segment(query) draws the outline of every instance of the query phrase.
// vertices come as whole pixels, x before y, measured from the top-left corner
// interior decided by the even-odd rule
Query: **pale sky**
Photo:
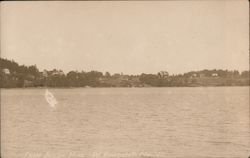
[[[105,72],[105,71],[129,74],[156,73],[163,70],[173,74],[187,72],[192,70],[213,69],[236,69],[241,71],[249,69],[249,5],[247,0],[242,1],[240,0],[214,0],[212,1],[118,1],[97,1],[62,1],[58,2],[54,1],[41,1],[1,2],[1,57],[15,60],[18,64],[32,65],[36,64],[40,70],[57,68],[67,72],[71,70],[86,71],[95,70]]]

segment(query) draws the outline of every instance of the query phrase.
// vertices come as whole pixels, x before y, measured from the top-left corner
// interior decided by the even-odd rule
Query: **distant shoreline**
[[[161,89],[166,88],[209,88],[230,87],[249,87],[250,89],[250,85],[246,85],[238,86],[240,85],[237,85],[233,86],[180,86],[164,87],[22,87],[4,88],[0,88],[0,90],[3,89],[117,89],[121,88],[126,89],[133,89],[135,88],[140,89],[144,89],[157,88]]]
[[[0,77],[0,88],[30,88],[28,87],[38,88],[48,87],[55,88],[101,88],[108,87],[106,88],[121,87],[136,87],[140,88],[153,87],[208,87],[231,86],[249,86],[250,84],[249,70],[247,70],[240,72],[237,70],[229,70],[215,69],[207,70],[207,69],[196,71],[192,71],[181,74],[170,74],[166,71],[160,71],[153,74],[149,74],[143,73],[136,75],[131,75],[120,73],[110,74],[109,72],[105,72],[105,73],[93,70],[88,72],[84,71],[72,71],[65,73],[61,70],[54,69],[52,70],[45,70],[41,71],[34,65],[30,66],[20,65],[12,60],[4,59],[0,58],[0,70],[1,68]]]

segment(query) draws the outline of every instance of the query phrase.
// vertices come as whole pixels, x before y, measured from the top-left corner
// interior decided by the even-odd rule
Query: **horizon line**
[[[111,74],[110,75],[118,74],[129,75],[133,75],[150,74],[156,74],[163,71],[168,72],[169,74],[170,75],[179,75],[192,72],[197,72],[206,70],[211,71],[215,70],[216,71],[222,70],[223,71],[239,71],[237,72],[241,73],[245,71],[250,71],[250,64],[248,70],[246,69],[242,70],[236,69],[228,69],[216,68],[212,68],[208,69],[208,68],[193,70],[186,71],[182,73],[170,73],[169,72],[169,71],[162,69],[164,70],[158,70],[157,72],[151,73],[142,72],[140,73],[132,73],[116,72],[112,73],[109,71],[90,70],[86,71],[88,70],[72,70],[66,71],[62,69],[58,68],[46,69],[40,69],[36,64],[32,65],[20,64],[12,58],[13,59],[4,58],[0,57],[0,59],[3,59],[15,62],[16,63],[20,66],[24,66],[28,67],[32,66],[36,66],[39,72],[48,71],[52,71],[54,70],[61,71],[65,74],[66,74],[72,71],[75,72],[81,73],[82,72],[88,72],[95,71],[100,72],[104,74],[107,72]]]

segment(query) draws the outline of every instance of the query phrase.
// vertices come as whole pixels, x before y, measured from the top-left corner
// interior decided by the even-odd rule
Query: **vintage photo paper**
[[[0,29],[1,45],[0,49],[1,127],[1,158],[248,158],[250,154],[249,60],[249,2],[245,0],[236,0],[176,1],[165,1],[4,1],[0,3],[0,14],[1,18]]]

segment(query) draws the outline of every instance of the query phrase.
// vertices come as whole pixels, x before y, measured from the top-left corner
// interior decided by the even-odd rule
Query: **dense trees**
[[[231,71],[227,70],[212,70],[192,71],[187,73],[175,75],[171,75],[166,71],[161,71],[155,74],[147,74],[143,73],[140,75],[125,75],[117,73],[112,75],[108,72],[103,73],[96,71],[85,72],[71,71],[66,74],[61,70],[54,69],[50,71],[45,70],[41,72],[37,69],[36,65],[28,66],[18,64],[12,60],[12,61],[5,59],[0,59],[0,66],[1,70],[0,75],[0,87],[35,87],[39,86],[58,87],[83,87],[87,86],[94,87],[132,87],[130,86],[140,87],[151,86],[156,87],[189,86],[236,86],[249,85],[249,71],[244,71],[240,73],[236,70]]]
[[[141,82],[142,83],[147,85],[156,86],[160,86],[160,82],[159,84],[160,79],[157,75],[151,74],[144,74],[144,73],[140,75],[139,79]]]
[[[249,78],[250,76],[250,71],[243,71],[241,74],[242,77],[245,78]]]

